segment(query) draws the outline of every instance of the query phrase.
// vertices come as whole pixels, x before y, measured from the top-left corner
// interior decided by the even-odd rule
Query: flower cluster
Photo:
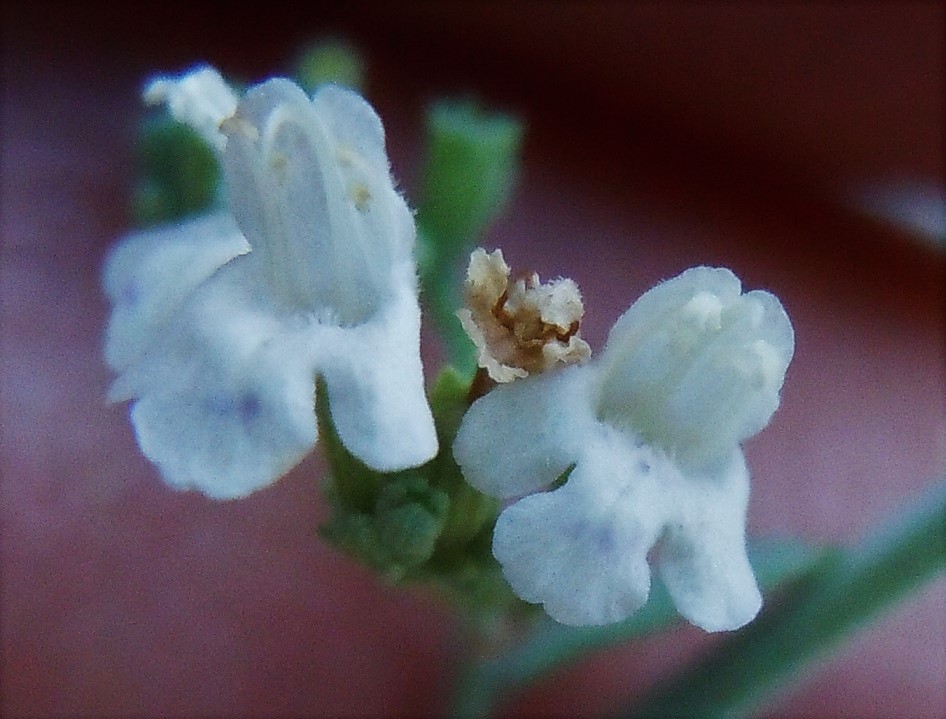
[[[104,282],[113,307],[106,343],[106,358],[118,375],[110,391],[111,400],[134,400],[131,416],[142,451],[173,486],[198,489],[216,499],[240,497],[269,484],[298,463],[318,438],[313,399],[317,375],[325,379],[334,425],[348,449],[370,467],[386,472],[421,464],[437,453],[437,438],[424,392],[419,347],[420,315],[412,250],[416,232],[412,215],[391,181],[381,121],[359,95],[330,85],[310,97],[288,80],[276,79],[254,86],[239,99],[214,69],[202,67],[182,77],[157,80],[144,93],[149,102],[165,102],[176,118],[193,126],[217,149],[226,181],[228,209],[177,225],[131,236],[118,245],[107,260]]]
[[[140,447],[172,487],[197,489],[216,499],[239,498],[271,483],[298,463],[318,439],[315,389],[324,385],[330,417],[340,441],[376,484],[348,509],[352,542],[412,568],[435,555],[443,527],[472,526],[475,532],[452,532],[451,561],[464,568],[460,535],[471,544],[496,517],[492,549],[513,592],[566,625],[602,624],[625,619],[645,602],[650,588],[650,556],[680,613],[709,632],[737,628],[755,617],[762,600],[744,548],[749,476],[740,443],[765,427],[778,405],[780,389],[794,350],[793,327],[777,298],[763,291],[745,292],[730,270],[696,267],[646,292],[613,326],[605,350],[594,360],[578,329],[584,309],[576,283],[562,278],[542,284],[536,274],[513,280],[500,252],[473,252],[461,321],[477,345],[479,363],[499,385],[472,404],[461,421],[452,450],[433,463],[439,439],[424,390],[413,215],[392,182],[380,119],[360,95],[328,85],[309,96],[287,79],[270,79],[238,96],[212,67],[150,83],[144,96],[196,130],[217,154],[226,184],[226,209],[123,239],[107,258],[104,283],[112,305],[105,357],[117,374],[109,398],[132,401],[131,417]],[[447,408],[440,428],[442,438],[450,438],[461,413]],[[498,516],[495,502],[468,487],[507,503]],[[340,483],[350,487],[361,476],[354,471]],[[384,473],[422,466],[393,479]]]
[[[693,623],[709,631],[738,628],[754,617],[762,602],[745,550],[745,517],[750,479],[739,443],[763,428],[778,405],[780,388],[794,348],[792,326],[776,297],[761,290],[742,294],[739,280],[729,270],[698,267],[660,285],[643,295],[614,325],[603,353],[596,361],[504,384],[475,402],[464,419],[452,449],[468,481],[483,492],[512,502],[501,514],[494,530],[493,551],[514,591],[526,601],[541,603],[552,618],[571,625],[603,624],[626,618],[645,602],[651,582],[647,556],[650,552],[679,611]],[[565,476],[564,485],[549,489]]]

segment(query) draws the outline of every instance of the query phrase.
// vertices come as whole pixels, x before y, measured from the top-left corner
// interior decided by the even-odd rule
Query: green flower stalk
[[[461,271],[466,265],[469,254],[489,224],[503,209],[518,172],[523,125],[512,116],[486,112],[471,102],[438,102],[428,110],[426,159],[420,203],[417,215],[419,231],[419,266],[422,284],[431,313],[445,347],[448,361],[465,372],[472,372],[475,365],[473,346],[456,317],[457,310],[463,305]]]

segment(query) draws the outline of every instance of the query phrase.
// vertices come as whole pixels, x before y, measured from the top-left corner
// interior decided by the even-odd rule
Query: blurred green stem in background
[[[813,550],[792,542],[750,543],[750,555],[764,592],[779,588],[756,620],[716,645],[706,657],[657,686],[626,717],[696,717],[712,719],[744,716],[772,691],[784,686],[807,663],[822,656],[885,609],[924,584],[946,567],[946,480],[923,497],[911,510],[856,548]],[[677,618],[665,590],[656,581],[649,601],[643,609],[625,622],[604,627],[570,628],[542,619],[522,641],[497,655],[470,665],[459,675],[450,716],[487,717],[507,695],[594,651],[670,627]]]
[[[577,661],[594,652],[676,626],[681,620],[664,586],[655,578],[649,599],[644,607],[625,621],[616,624],[590,627],[570,627],[559,624],[543,615],[531,628],[522,641],[499,655],[471,664],[460,676],[453,695],[450,716],[473,718],[489,717],[498,703],[569,662]],[[815,549],[794,541],[778,540],[762,540],[749,543],[750,557],[760,583],[766,593],[795,579],[821,560],[825,550]]]
[[[365,66],[360,54],[350,42],[343,38],[325,37],[311,42],[301,50],[294,66],[293,78],[306,92],[312,94],[321,84],[334,83],[363,93],[365,77]]]
[[[660,685],[626,716],[632,717],[740,717],[750,712],[767,693],[780,687],[808,662],[819,657],[884,610],[928,581],[946,566],[946,480],[927,493],[910,510],[856,548],[837,550],[806,573],[780,601],[765,609],[753,623],[718,645],[710,655]]]

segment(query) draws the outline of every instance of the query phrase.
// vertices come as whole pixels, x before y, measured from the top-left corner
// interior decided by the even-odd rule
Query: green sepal
[[[347,511],[331,500],[331,484],[326,492],[332,509],[332,518],[318,529],[320,536],[331,544],[357,559],[361,563],[384,574],[393,579],[400,578],[401,569],[390,566],[389,555],[379,538],[371,515]]]
[[[494,498],[481,493],[466,482],[452,452],[452,445],[463,417],[470,404],[471,377],[467,374],[448,364],[439,374],[432,389],[430,402],[435,419],[440,447],[438,455],[426,468],[434,485],[443,488],[450,495],[450,509],[435,551],[425,568],[426,576],[457,605],[463,608],[474,623],[480,626],[492,626],[502,617],[517,619],[534,613],[535,608],[523,602],[512,593],[491,550],[493,529],[502,504]]]
[[[407,578],[408,574],[432,557],[450,509],[450,497],[445,490],[430,485],[424,467],[383,474],[365,465],[350,453],[340,440],[333,422],[324,381],[320,377],[316,384],[316,412],[322,445],[330,466],[325,492],[332,509],[331,519],[321,530],[324,537],[391,579],[399,581]]]
[[[430,488],[423,478],[403,472],[382,486],[373,511],[369,513],[352,510],[339,501],[332,484],[327,492],[333,511],[331,520],[319,530],[324,538],[356,557],[363,563],[377,570],[392,581],[401,581],[409,578],[412,571],[431,558],[449,507],[449,499],[444,492]]]
[[[493,498],[479,492],[466,482],[453,456],[452,446],[464,414],[469,407],[470,378],[448,364],[439,374],[434,384],[430,402],[436,425],[440,451],[429,467],[433,483],[447,491],[451,498],[451,504],[439,547],[441,555],[457,551],[461,552],[486,529],[491,529],[499,512],[499,502]]]
[[[331,493],[330,498],[335,505],[349,513],[372,514],[382,487],[388,478],[396,475],[387,475],[369,467],[352,455],[342,443],[335,428],[330,411],[328,395],[324,381],[319,377],[316,382],[315,403],[316,414],[319,430],[319,440],[329,464]]]
[[[450,507],[450,499],[444,491],[430,487],[424,479],[418,476],[406,475],[384,485],[379,495],[374,515],[379,538],[390,554],[394,562],[408,568],[420,565],[432,556]]]
[[[490,623],[506,613],[517,616],[534,613],[534,608],[522,602],[511,592],[491,551],[492,530],[500,509],[499,501],[482,494],[467,484],[453,457],[451,446],[469,403],[470,379],[448,365],[434,383],[430,399],[440,446],[439,454],[424,466],[385,475],[369,468],[350,454],[341,442],[333,425],[323,381],[317,381],[316,409],[320,430],[320,440],[331,469],[325,485],[325,495],[331,507],[331,518],[320,530],[323,537],[391,581],[425,583],[450,598],[451,602],[465,609],[474,622]]]

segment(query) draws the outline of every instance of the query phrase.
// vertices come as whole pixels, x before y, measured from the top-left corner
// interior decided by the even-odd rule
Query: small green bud
[[[419,272],[432,318],[438,327],[449,362],[462,371],[472,373],[475,369],[475,348],[461,326],[455,312],[463,304],[459,288],[469,252],[490,221],[502,210],[518,170],[523,127],[519,121],[507,115],[487,113],[473,103],[440,101],[428,110],[426,164],[423,175],[422,201],[418,207],[417,221],[419,241]]]
[[[390,553],[393,559],[399,564],[414,566],[426,561],[432,554],[442,523],[419,504],[408,504],[381,514],[377,517],[377,529],[380,540]]]
[[[380,492],[375,512],[375,525],[379,538],[396,563],[411,567],[422,563],[431,557],[448,513],[450,503],[446,492],[432,488],[419,476],[406,475],[387,483]]]
[[[423,188],[423,201],[419,207],[418,224],[432,236],[430,240],[453,246],[453,252],[445,254],[465,255],[485,226],[503,207],[518,169],[523,126],[517,119],[508,115],[487,112],[472,102],[440,101],[428,110],[427,140],[428,146]]]
[[[356,48],[346,40],[338,38],[325,38],[312,43],[304,48],[300,54],[295,66],[294,76],[299,85],[309,93],[315,91],[321,84],[332,83],[356,90],[361,90],[364,80],[364,63]]]
[[[173,201],[168,192],[152,179],[146,179],[139,180],[135,188],[132,200],[132,215],[137,225],[146,227],[159,224],[175,216]]]

